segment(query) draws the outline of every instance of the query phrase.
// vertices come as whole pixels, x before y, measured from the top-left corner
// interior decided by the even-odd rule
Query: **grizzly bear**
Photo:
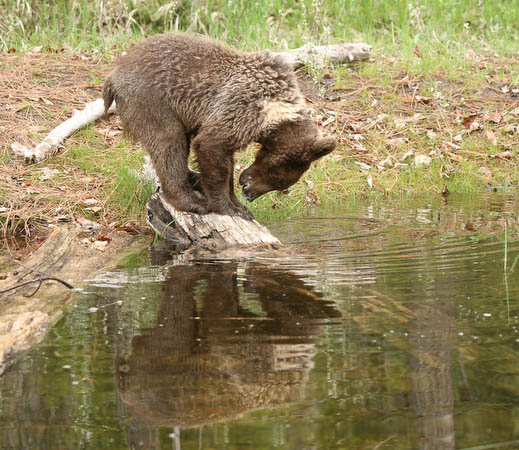
[[[119,58],[104,84],[103,98],[106,111],[115,99],[117,111],[127,132],[142,143],[149,153],[160,182],[164,199],[178,210],[202,214],[211,212],[242,217],[251,220],[253,215],[235,198],[233,182],[234,153],[255,141],[262,145],[253,164],[241,174],[240,180],[245,198],[250,201],[271,190],[283,190],[295,183],[314,161],[332,151],[336,145],[335,138],[323,136],[311,118],[291,67],[279,57],[269,52],[241,52],[203,37],[175,33],[154,36],[135,46]],[[188,168],[188,156],[191,147],[194,153],[199,170],[199,176]]]

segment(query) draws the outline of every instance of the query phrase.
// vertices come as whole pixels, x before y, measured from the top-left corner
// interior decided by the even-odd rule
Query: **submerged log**
[[[162,199],[159,193],[154,193],[147,202],[147,217],[148,223],[154,230],[158,234],[167,241],[185,248],[193,246],[209,249],[219,249],[238,246],[268,246],[277,247],[282,243],[270,233],[268,229],[255,220],[250,221],[234,216],[221,215],[212,213],[204,215],[178,211]]]
[[[65,280],[75,286],[83,286],[86,280],[105,270],[113,270],[128,253],[149,246],[149,239],[135,238],[123,231],[114,231],[110,233],[111,239],[105,250],[101,252],[92,245],[84,243],[85,233],[74,225],[59,225],[47,238],[43,244],[22,262],[15,260],[8,256],[0,260],[0,289],[6,292],[0,294],[0,376],[27,350],[42,341],[48,331],[62,316],[65,310],[70,309],[79,300],[72,290],[64,288],[61,283],[49,282],[36,291],[38,284],[33,284],[8,291],[6,289],[30,280],[36,280],[51,276]]]

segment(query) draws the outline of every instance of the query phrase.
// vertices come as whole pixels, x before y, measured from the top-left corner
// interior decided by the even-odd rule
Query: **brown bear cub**
[[[233,183],[234,153],[255,141],[262,145],[253,164],[240,175],[244,196],[250,201],[271,190],[283,190],[294,184],[315,160],[331,152],[336,146],[335,138],[323,136],[311,119],[291,67],[280,58],[268,52],[241,52],[205,38],[183,34],[164,34],[152,37],[131,49],[119,59],[104,85],[104,101],[106,111],[114,100],[125,129],[135,138],[141,141],[149,153],[161,184],[162,194],[166,201],[179,210],[203,214],[212,212],[252,219],[252,214],[235,197]],[[194,152],[200,172],[198,176],[188,168],[188,155],[191,147]]]

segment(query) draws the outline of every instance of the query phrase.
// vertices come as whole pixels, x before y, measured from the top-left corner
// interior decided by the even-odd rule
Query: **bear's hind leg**
[[[169,123],[166,132],[164,128],[156,130],[154,134],[143,140],[152,160],[156,172],[161,184],[162,195],[168,203],[178,210],[200,214],[208,213],[207,203],[204,197],[193,189],[190,171],[188,164],[188,155],[189,151],[185,135],[180,124],[173,124]]]

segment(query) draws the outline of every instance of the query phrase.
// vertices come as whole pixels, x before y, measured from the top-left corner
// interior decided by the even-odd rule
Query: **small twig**
[[[390,436],[389,437],[377,444],[374,448],[374,450],[377,450],[381,448],[384,444],[398,436],[395,434]]]
[[[49,278],[54,278],[54,276],[48,273],[32,267],[30,267],[24,264],[16,259],[12,258],[10,258],[11,261],[28,270],[32,272],[35,272],[41,275],[43,275]],[[26,274],[21,277],[21,278],[25,277]]]
[[[38,282],[40,283],[36,290],[31,294],[26,297],[30,297],[36,294],[40,287],[43,281],[51,280],[59,282],[65,286],[70,289],[74,289],[74,286],[65,281],[54,276],[46,272],[27,266],[14,258],[10,258],[12,262],[13,262],[32,272],[38,273],[44,276],[39,278],[21,283],[1,291],[0,290],[0,294],[2,294],[10,291],[24,286],[33,283]]]
[[[40,278],[32,280],[27,281],[10,287],[2,290],[0,290],[0,295],[8,292],[22,287],[34,283],[39,283],[39,285],[35,291],[27,297],[34,296],[41,286],[42,282],[51,280],[59,282],[65,286],[70,289],[75,289],[72,285],[65,281],[55,277],[48,277],[44,278]]]

